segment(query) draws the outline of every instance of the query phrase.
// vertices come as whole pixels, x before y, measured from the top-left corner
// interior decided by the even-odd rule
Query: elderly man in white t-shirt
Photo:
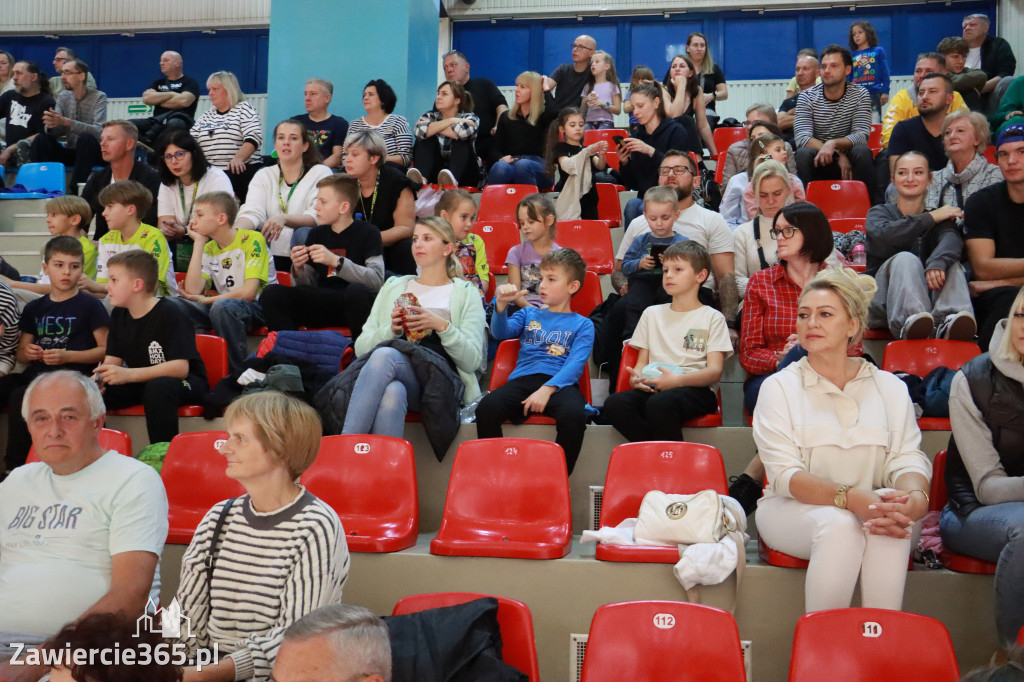
[[[149,599],[159,599],[159,558],[168,532],[168,504],[163,483],[154,469],[130,457],[103,450],[97,441],[105,416],[101,392],[88,377],[73,371],[61,370],[39,376],[29,387],[23,399],[23,411],[39,461],[16,468],[0,485],[0,660],[16,656],[0,665],[0,680],[37,680],[50,669],[23,664],[26,653],[19,645],[36,645],[46,640],[69,622],[91,613],[121,611],[134,617],[143,615]]]

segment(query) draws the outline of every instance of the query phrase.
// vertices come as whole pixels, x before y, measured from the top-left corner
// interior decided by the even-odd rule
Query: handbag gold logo
[[[669,519],[676,520],[681,518],[687,513],[687,504],[684,502],[674,502],[666,507],[666,514]]]

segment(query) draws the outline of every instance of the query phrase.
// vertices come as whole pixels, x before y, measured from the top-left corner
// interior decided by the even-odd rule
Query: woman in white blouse
[[[209,164],[201,148],[192,136],[185,130],[175,129],[162,136],[155,150],[156,166],[161,178],[161,184],[158,195],[158,227],[177,254],[181,239],[185,237],[197,197],[207,193],[221,191],[232,194],[232,185],[227,175],[221,170]],[[183,268],[176,262],[175,267],[177,271],[187,271],[187,261],[191,255],[191,251],[179,255],[186,261]]]
[[[274,145],[279,164],[260,169],[251,180],[247,199],[240,209],[235,228],[261,230],[269,245],[277,269],[287,271],[290,267],[290,250],[294,228],[313,228],[316,224],[316,215],[313,207],[317,193],[316,182],[331,175],[332,171],[321,163],[321,157],[316,145],[312,144],[305,126],[297,120],[289,119],[278,124],[274,130]],[[302,244],[307,230],[302,230]]]
[[[907,389],[901,380],[860,358],[847,357],[847,345],[860,340],[875,282],[848,269],[826,268],[805,287],[798,302],[797,335],[808,356],[773,375],[762,386],[753,421],[754,440],[767,471],[768,486],[757,510],[757,525],[762,538],[770,547],[809,561],[805,587],[805,611],[849,607],[859,576],[863,607],[901,609],[913,526],[927,511],[931,462],[920,450],[921,437]]]
[[[733,233],[735,258],[735,274],[740,297],[744,296],[748,280],[754,273],[777,263],[778,259],[777,240],[772,238],[769,233],[773,220],[780,210],[788,204],[792,195],[787,168],[778,161],[768,160],[759,165],[754,172],[752,181],[754,197],[757,204],[757,214],[750,221],[738,226]]]
[[[209,163],[225,171],[231,180],[235,195],[244,203],[250,180],[262,164],[262,156],[258,153],[263,144],[263,126],[257,112],[245,99],[235,75],[231,72],[219,71],[210,75],[206,83],[212,107],[196,120],[190,131],[202,148]]]

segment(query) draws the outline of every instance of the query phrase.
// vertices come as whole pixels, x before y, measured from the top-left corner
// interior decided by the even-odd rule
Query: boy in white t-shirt
[[[247,332],[264,325],[264,314],[256,299],[268,282],[270,258],[267,243],[261,232],[254,230],[240,230],[233,227],[239,209],[235,197],[225,192],[209,192],[196,198],[188,233],[195,244],[180,298],[168,299],[186,314],[199,331],[213,330],[226,341],[228,348],[229,368],[232,374],[240,370],[247,355]]]
[[[664,290],[672,296],[672,302],[648,307],[643,313],[629,344],[639,351],[635,367],[629,367],[631,390],[614,393],[607,398],[602,413],[603,421],[612,425],[631,441],[667,440],[682,441],[682,424],[692,418],[714,413],[718,405],[717,390],[725,359],[733,352],[725,318],[720,312],[699,302],[698,291],[710,272],[711,260],[707,250],[696,241],[684,241],[670,245],[661,256]]]

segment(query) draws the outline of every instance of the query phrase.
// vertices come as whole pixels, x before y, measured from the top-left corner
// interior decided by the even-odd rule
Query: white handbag
[[[643,497],[634,533],[634,540],[639,544],[676,545],[689,545],[699,543],[717,543],[729,533],[738,531],[738,526],[732,515],[724,506],[718,493],[709,488],[689,497],[686,501],[679,501],[678,497],[659,491],[650,491]]]

